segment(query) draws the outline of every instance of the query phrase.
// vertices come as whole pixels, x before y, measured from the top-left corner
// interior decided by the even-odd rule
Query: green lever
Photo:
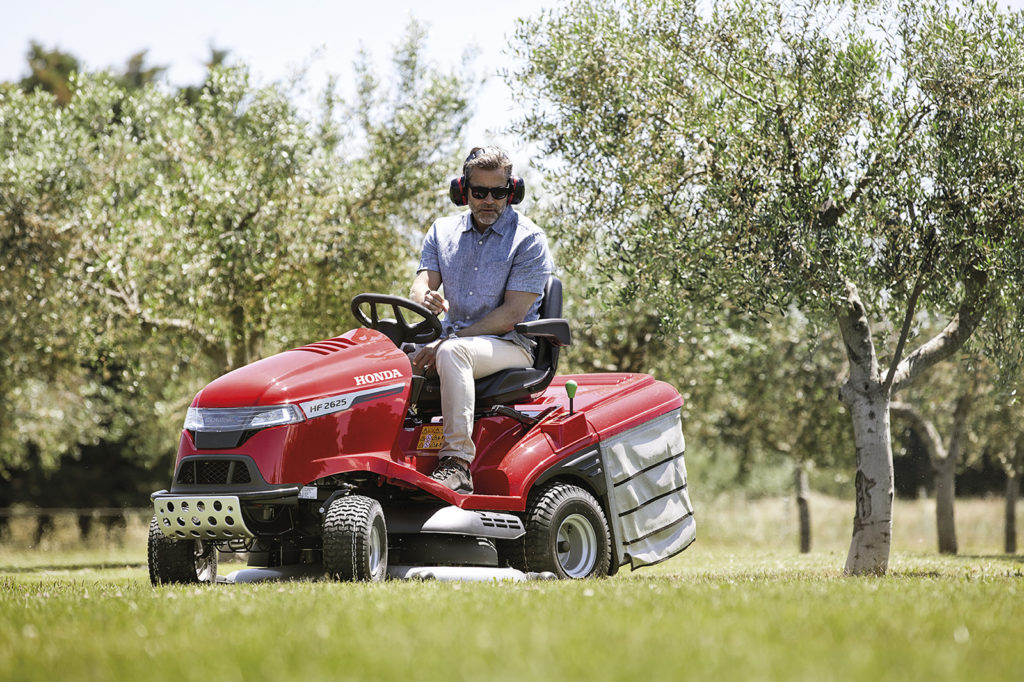
[[[569,409],[570,415],[574,414],[573,402],[578,388],[577,382],[573,380],[570,380],[565,383],[565,390],[569,399]]]

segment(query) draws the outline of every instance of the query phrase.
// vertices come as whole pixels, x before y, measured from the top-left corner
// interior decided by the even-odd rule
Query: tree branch
[[[855,203],[863,193],[867,190],[877,177],[882,159],[882,155],[876,153],[868,163],[866,171],[856,183],[851,194],[841,205],[826,201],[819,223],[824,226],[832,226],[847,212],[847,206]],[[929,111],[929,107],[924,107],[914,115],[906,118],[897,133],[895,146],[901,150],[903,142],[911,136],[917,125]]]
[[[742,92],[737,89],[731,84],[708,66],[703,60],[698,59],[693,62],[710,76],[733,94],[748,103],[761,108],[767,108],[764,102]]]
[[[943,330],[937,335],[922,345],[900,362],[891,384],[891,391],[895,392],[907,386],[928,368],[950,356],[963,346],[978,326],[984,316],[987,306],[988,272],[974,269],[968,275],[964,283],[964,296],[957,312]]]
[[[907,308],[901,328],[895,351],[883,386],[886,391],[890,390],[908,338],[918,300],[925,287],[923,273],[919,273],[907,304]]]
[[[101,295],[108,303],[107,310],[113,314],[127,321],[138,324],[144,332],[158,332],[162,329],[172,328],[184,331],[198,343],[203,353],[220,366],[226,366],[226,354],[219,339],[203,333],[191,322],[185,319],[154,317],[150,315],[126,292],[105,287],[85,278],[81,283]]]
[[[870,327],[866,312],[856,287],[852,282],[845,281],[845,297],[842,302],[834,305],[849,365],[849,378],[840,389],[840,397],[846,404],[852,404],[855,394],[866,394],[878,388],[878,377],[877,358],[874,349]]]
[[[948,453],[942,441],[937,429],[931,421],[923,417],[913,405],[896,401],[890,403],[890,413],[904,420],[910,429],[916,433],[924,445],[933,468],[938,468],[943,462],[947,461]]]

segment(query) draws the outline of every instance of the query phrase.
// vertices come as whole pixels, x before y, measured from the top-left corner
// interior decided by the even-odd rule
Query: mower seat
[[[537,320],[516,324],[515,331],[536,341],[537,346],[534,351],[534,362],[531,367],[507,369],[476,380],[476,405],[477,409],[528,401],[543,392],[555,376],[560,348],[571,344],[571,335],[568,321],[560,317],[562,310],[562,284],[558,278],[550,275],[543,294]],[[424,380],[415,406],[419,414],[440,414],[440,381],[436,378]]]

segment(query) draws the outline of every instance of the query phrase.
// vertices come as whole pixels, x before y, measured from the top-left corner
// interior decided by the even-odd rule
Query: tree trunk
[[[37,517],[36,522],[36,526],[32,548],[38,548],[42,542],[43,538],[53,533],[55,526],[53,516],[48,513],[40,513]]]
[[[967,437],[967,420],[973,398],[974,387],[972,387],[957,399],[948,448],[944,445],[938,430],[931,421],[925,418],[912,405],[896,402],[890,405],[891,411],[902,418],[917,435],[927,450],[929,461],[935,473],[936,489],[936,522],[939,552],[943,554],[956,554],[958,550],[955,525],[955,474]]]
[[[935,466],[936,474],[936,517],[938,541],[938,549],[941,554],[957,554],[958,550],[954,513],[955,493],[955,478],[956,462],[953,457],[947,456],[946,461],[942,462],[941,466]]]
[[[954,515],[955,493],[955,474],[967,441],[967,423],[976,387],[973,378],[966,391],[957,398],[949,444],[945,458],[938,457],[939,450],[929,449],[932,465],[938,474],[937,481],[936,509],[939,552],[945,554],[956,554],[958,550]],[[936,436],[938,431],[933,428]]]
[[[918,296],[926,287],[920,278],[905,312],[905,318],[888,372],[882,377],[865,308],[853,283],[846,281],[842,299],[836,304],[836,313],[849,365],[849,377],[840,389],[840,398],[851,412],[857,458],[856,489],[856,509],[853,535],[845,569],[847,575],[884,574],[887,570],[891,542],[893,490],[892,446],[889,425],[889,409],[892,395],[911,383],[929,368],[949,357],[963,346],[983,317],[987,303],[988,274],[981,270],[969,270],[964,279],[964,295],[959,308],[941,332],[903,358],[903,351],[911,329]]]
[[[798,462],[794,474],[795,494],[798,508],[800,553],[808,553],[811,549],[811,537],[808,478],[807,471],[804,463]]]
[[[843,303],[836,312],[849,364],[849,377],[840,390],[840,398],[850,411],[854,435],[857,470],[855,480],[856,506],[851,543],[844,571],[851,575],[881,575],[887,571],[891,543],[892,513],[894,490],[892,451],[889,423],[889,391],[881,380],[872,337],[865,310],[854,285],[848,282]]]
[[[1004,548],[1006,554],[1016,554],[1017,550],[1016,506],[1020,490],[1020,478],[1016,473],[1008,472],[1005,495],[1005,515]]]
[[[91,511],[82,511],[77,516],[77,521],[80,539],[84,541],[87,539],[92,528],[93,517]]]
[[[855,482],[856,504],[852,539],[844,571],[851,575],[883,575],[887,572],[891,541],[894,486],[892,452],[889,423],[888,396],[883,394],[862,396],[848,405],[853,421],[857,468]]]

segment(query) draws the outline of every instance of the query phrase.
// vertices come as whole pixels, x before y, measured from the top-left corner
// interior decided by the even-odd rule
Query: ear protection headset
[[[449,194],[451,201],[458,206],[464,206],[468,204],[468,195],[469,189],[467,175],[468,163],[485,152],[487,148],[477,148],[467,158],[464,163],[462,176],[451,180]],[[523,179],[514,176],[509,179],[510,192],[508,198],[509,205],[519,204],[525,196],[525,183]]]

